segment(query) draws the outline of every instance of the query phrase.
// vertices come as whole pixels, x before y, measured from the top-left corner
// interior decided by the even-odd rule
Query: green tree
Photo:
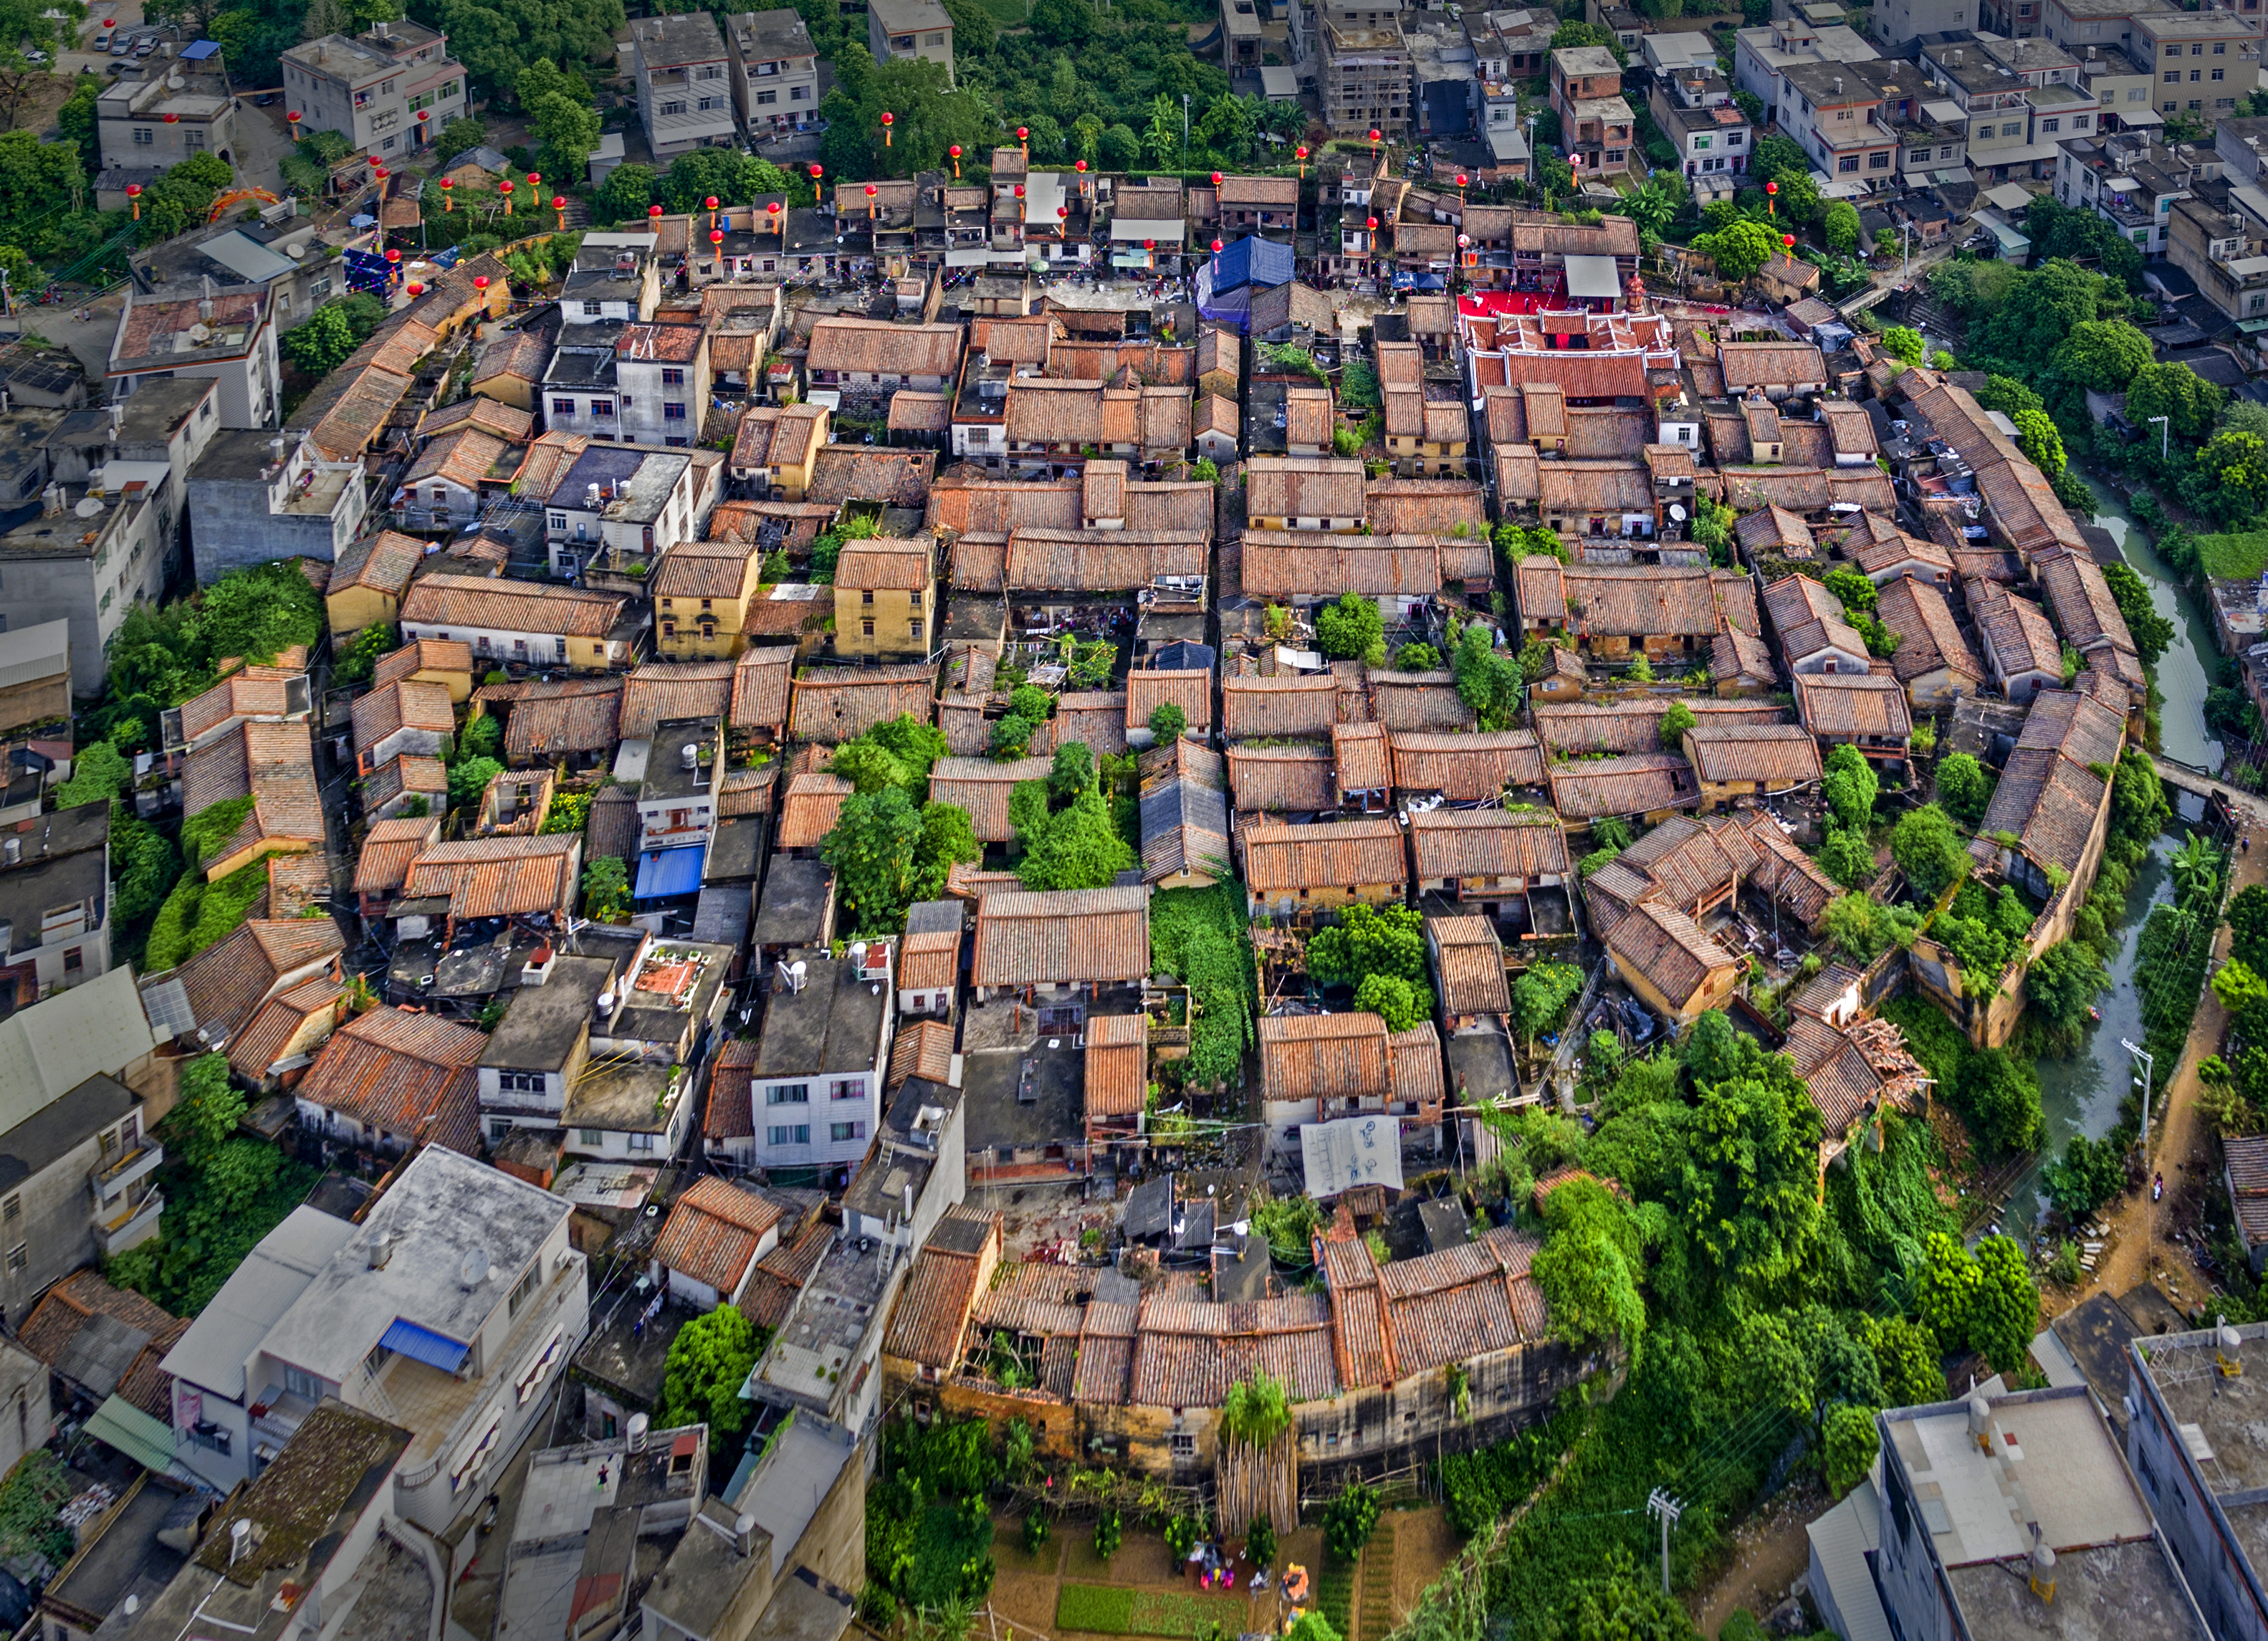
[[[2157,612],[2146,585],[2134,570],[2122,562],[2103,567],[2104,578],[2128,626],[2139,659],[2147,666],[2154,666],[2172,643],[2176,633],[2173,622]]]
[[[1881,336],[1884,350],[1907,365],[1918,365],[1923,362],[1926,344],[1922,334],[1915,328],[1903,326],[1892,326],[1885,328]]]
[[[1830,832],[1817,855],[1817,864],[1829,878],[1845,889],[1857,889],[1871,880],[1875,872],[1874,851],[1862,833],[1845,828]]]
[[[1753,277],[1779,248],[1778,240],[1762,224],[1749,219],[1740,219],[1716,232],[1699,235],[1692,241],[1694,250],[1712,259],[1721,277],[1737,284]]]
[[[77,148],[83,171],[91,173],[99,169],[99,152],[95,105],[104,88],[101,80],[92,74],[82,74],[75,82],[70,95],[57,111],[56,121],[60,134]]]
[[[482,120],[468,115],[460,115],[445,122],[434,143],[434,151],[445,163],[456,158],[468,150],[489,143],[489,129]]]
[[[1497,731],[1511,727],[1518,719],[1523,700],[1523,666],[1511,651],[1496,646],[1494,629],[1475,622],[1462,629],[1451,655],[1452,668],[1460,699],[1474,710],[1482,731]]]
[[[1975,395],[1980,406],[1989,410],[1999,410],[2013,418],[2021,411],[2026,409],[2038,410],[2045,408],[2040,396],[2022,382],[2006,376],[1990,375],[1984,387]]]
[[[2032,962],[2025,976],[2027,1001],[2052,1027],[2073,1034],[2086,1022],[2094,997],[2109,986],[2110,979],[2094,949],[2075,940],[2065,940],[2049,948]]]
[[[1324,1515],[1324,1540],[1332,1555],[1341,1561],[1355,1561],[1376,1528],[1381,1505],[1377,1491],[1359,1482],[1349,1482],[1326,1506]]]
[[[1873,613],[1878,606],[1879,592],[1873,581],[1861,571],[1848,567],[1829,570],[1822,580],[1827,590],[1833,593],[1847,613],[1855,615]]]
[[[1521,975],[1512,988],[1513,1019],[1532,1045],[1540,1035],[1556,1029],[1583,987],[1583,972],[1572,964],[1543,960],[1535,964]]]
[[[2064,472],[2067,460],[2061,437],[2055,425],[2043,411],[2024,410],[2014,417],[2019,431],[2018,446],[2051,480]]]
[[[1946,1383],[1933,1336],[1924,1328],[1901,1317],[1881,1321],[1867,1316],[1860,1319],[1859,1339],[1874,1355],[1886,1407],[1902,1407],[1933,1403],[1945,1399]]]
[[[91,742],[75,752],[71,778],[55,790],[55,809],[67,809],[89,802],[114,800],[131,779],[132,766],[114,744],[106,740]]]
[[[2154,352],[2149,339],[2136,327],[2123,319],[2089,320],[2073,325],[2048,363],[2058,374],[2081,389],[2106,393],[2121,391],[2154,361]],[[2036,398],[2021,408],[2043,409]],[[1986,408],[2003,408],[2014,417],[2017,409],[1997,404]]]
[[[2062,1159],[2045,1161],[2041,1169],[2041,1183],[2052,1205],[2075,1225],[2124,1190],[2128,1182],[2124,1144],[2116,1131],[2098,1141],[2076,1133],[2069,1137]]]
[[[1683,737],[1685,732],[1694,727],[1697,721],[1690,708],[1683,702],[1675,702],[1663,712],[1659,727],[1659,738],[1663,748],[1674,751],[1682,746]]]
[[[1830,1494],[1841,1496],[1867,1475],[1879,1449],[1876,1409],[1846,1403],[1830,1408],[1823,1423],[1822,1450],[1825,1478]]]
[[[1965,859],[1957,833],[1944,811],[1933,803],[1911,811],[1900,819],[1891,836],[1892,854],[1909,884],[1924,901],[1933,901],[1965,871]]]
[[[1426,973],[1423,920],[1413,909],[1399,905],[1379,908],[1357,903],[1342,910],[1339,923],[1319,931],[1308,940],[1306,959],[1309,975],[1325,984],[1356,983],[1366,975],[1376,974],[1423,982]]]
[[[1991,782],[1978,761],[1969,753],[1952,753],[1940,761],[1936,770],[1936,798],[1940,806],[1961,825],[1973,828],[1981,820],[1990,798]]]
[[[2190,500],[2202,511],[2226,526],[2257,519],[2268,506],[2268,441],[2257,432],[2224,427],[2201,448],[2189,487]]]
[[[921,834],[915,850],[912,883],[909,892],[909,902],[938,899],[942,894],[953,865],[981,863],[983,851],[966,811],[955,806],[932,801],[924,805],[921,812]]]
[[[1642,1242],[1629,1210],[1612,1192],[1594,1180],[1577,1178],[1557,1186],[1544,1201],[1545,1242],[1532,1259],[1532,1271],[1545,1297],[1554,1336],[1577,1344],[1613,1338],[1634,1354],[1646,1325]]]
[[[1287,1384],[1257,1370],[1230,1387],[1224,1402],[1220,1422],[1221,1432],[1226,1439],[1262,1449],[1272,1445],[1289,1426],[1292,1418]]]
[[[1970,1130],[1991,1157],[2003,1157],[2038,1147],[2044,1125],[2037,1080],[2028,1066],[2014,1059],[2005,1049],[1992,1049],[1970,1055],[1962,1063],[1953,1098]]]
[[[747,1427],[752,1407],[740,1394],[762,1350],[755,1328],[736,1306],[724,1305],[683,1322],[671,1343],[666,1359],[663,1394],[657,1417],[663,1428],[705,1422],[714,1435],[728,1439]]]
[[[1822,1218],[1817,1166],[1821,1115],[1787,1057],[1758,1053],[1741,1074],[1700,1090],[1688,1138],[1691,1159],[1675,1191],[1685,1231],[1703,1264],[1723,1283],[1750,1289],[1779,1280],[1799,1268],[1816,1240]]]
[[[1105,173],[1118,173],[1130,170],[1139,163],[1142,143],[1131,127],[1124,122],[1113,122],[1104,130],[1098,144],[1098,163]]]
[[[1154,708],[1147,723],[1154,740],[1160,744],[1168,744],[1180,739],[1186,731],[1188,723],[1186,713],[1178,704],[1167,701]]]
[[[1380,1014],[1389,1032],[1400,1033],[1415,1029],[1431,1018],[1431,990],[1398,976],[1373,974],[1364,976],[1358,987],[1354,1001],[1357,1009]]]
[[[1264,1513],[1254,1518],[1246,1531],[1243,1555],[1245,1559],[1257,1568],[1272,1569],[1278,1552],[1278,1540],[1272,1522]]]
[[[857,791],[872,793],[890,787],[904,788],[911,784],[906,765],[880,743],[863,737],[839,747],[828,765],[829,772],[850,782]]]
[[[554,91],[539,99],[526,108],[529,130],[540,143],[539,167],[556,187],[576,187],[584,180],[588,160],[599,145],[601,127],[599,114],[588,101]]]
[[[1998,1372],[2013,1372],[2021,1366],[2037,1328],[2039,1300],[2020,1248],[2007,1236],[1986,1237],[1973,1255],[1954,1238],[1940,1231],[1930,1235],[1916,1296],[1922,1321],[1934,1331],[1941,1349],[1948,1352],[1967,1349],[1980,1352]]]
[[[585,916],[598,923],[614,924],[626,922],[630,910],[630,887],[625,863],[616,857],[600,857],[587,861],[581,879]]]
[[[1319,648],[1327,658],[1336,659],[1362,659],[1383,642],[1383,622],[1374,600],[1347,591],[1335,602],[1317,607],[1315,624]]]
[[[595,215],[618,223],[644,219],[652,199],[658,178],[652,167],[634,163],[618,165],[600,185],[594,200]]]
[[[1856,254],[1861,231],[1861,223],[1857,209],[1847,201],[1837,200],[1829,203],[1822,217],[1822,232],[1829,247],[1847,255]]]
[[[2230,900],[2226,915],[2231,931],[2233,957],[2257,972],[2268,974],[2268,886],[2253,885],[2238,891]]]
[[[860,935],[885,935],[901,931],[915,880],[915,858],[923,837],[924,820],[903,788],[893,785],[873,792],[857,792],[844,800],[835,828],[821,843],[821,858],[836,871],[839,901],[850,916],[853,931]]]
[[[1831,749],[1824,762],[1822,793],[1837,828],[1862,832],[1870,822],[1879,788],[1879,778],[1870,763],[1856,747],[1840,745]]]
[[[1116,880],[1117,873],[1139,864],[1131,847],[1117,828],[1108,804],[1099,790],[1090,788],[1063,809],[1049,813],[1040,806],[1041,819],[1035,828],[1017,825],[1018,841],[1023,851],[1015,869],[1026,887],[1035,890],[1062,890],[1106,887]],[[1045,783],[1020,783],[1018,793],[1035,787],[1044,795]]]
[[[2127,383],[2127,416],[2132,424],[2147,430],[2152,417],[2168,416],[2174,437],[2200,442],[2206,438],[2228,395],[2220,385],[2203,379],[2185,363],[2147,364],[2136,372]]]
[[[340,305],[332,302],[318,307],[298,325],[283,334],[277,343],[285,357],[311,377],[320,378],[345,361],[358,347]]]
[[[491,756],[461,756],[449,764],[446,770],[448,801],[453,808],[471,809],[478,805],[490,782],[503,771],[503,765]]]

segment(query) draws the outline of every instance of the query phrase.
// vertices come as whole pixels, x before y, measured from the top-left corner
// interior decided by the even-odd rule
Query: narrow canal
[[[2180,813],[2201,813],[2199,800],[2171,793],[2177,800],[2177,822],[2156,839],[2131,885],[2110,962],[2111,990],[2098,1001],[2101,1020],[2088,1027],[2080,1051],[2068,1060],[2043,1059],[2036,1063],[2045,1122],[2045,1155],[2058,1155],[2073,1133],[2098,1138],[2113,1126],[2132,1070],[2120,1040],[2140,1041],[2143,1028],[2132,979],[2139,932],[2153,904],[2171,898],[2172,887],[2166,863],[2183,840]],[[2173,622],[2176,637],[2155,667],[2162,705],[2161,739],[2164,755],[2200,768],[2219,769],[2223,749],[2204,724],[2203,703],[2219,659],[2209,625],[2189,591],[2178,584],[2144,533],[2123,509],[2115,493],[2089,479],[2099,502],[2095,522],[2116,540],[2126,562],[2145,580],[2157,612]],[[2035,1224],[2044,1210],[2034,1175],[2019,1183],[2000,1223],[2011,1230]]]

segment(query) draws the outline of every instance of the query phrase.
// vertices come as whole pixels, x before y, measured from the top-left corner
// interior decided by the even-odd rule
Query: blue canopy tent
[[[1196,304],[1203,318],[1234,327],[1241,335],[1249,334],[1251,299],[1256,292],[1289,284],[1294,277],[1294,261],[1292,247],[1249,235],[1209,254],[1197,263]]]
[[[637,900],[658,899],[697,893],[702,882],[705,850],[700,845],[667,850],[644,851],[640,857],[633,895]]]

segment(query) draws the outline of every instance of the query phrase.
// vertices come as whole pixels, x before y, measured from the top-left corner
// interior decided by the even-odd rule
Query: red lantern
[[[538,173],[531,172],[526,174],[526,183],[530,189],[536,189],[540,188],[541,181],[541,175]]]
[[[1016,184],[1013,189],[1014,198],[1022,199],[1025,195],[1025,186],[1021,184]]]
[[[876,185],[870,183],[865,186],[864,194],[871,200],[878,195],[878,188]]]
[[[1455,182],[1457,187],[1461,189],[1467,188],[1469,180],[1467,174],[1462,173],[1456,174]]]
[[[1216,255],[1225,249],[1225,243],[1221,240],[1217,239],[1211,242],[1211,249]]]
[[[105,30],[114,30],[116,26],[114,18],[105,18],[101,26]]]
[[[949,148],[949,154],[954,165],[954,173],[955,180],[959,180],[959,162],[962,155],[962,147],[957,143]]]
[[[1311,151],[1304,144],[1295,148],[1295,158],[1302,161],[1308,158]]]
[[[421,283],[412,282],[405,286],[407,293],[414,298],[423,296],[426,287]]]
[[[1765,190],[1768,195],[1776,195],[1778,190],[1776,180],[1768,180],[1765,186]]]
[[[444,177],[439,181],[446,213],[453,211],[453,196],[451,191],[453,187],[453,180]]]
[[[950,157],[957,160],[962,156],[963,151],[961,145],[956,143],[950,146],[948,151]]]
[[[713,212],[719,209],[719,200],[714,195],[705,197],[703,202],[703,209]]]
[[[1220,186],[1224,179],[1222,173],[1217,171],[1211,173],[1210,179],[1211,185],[1217,188]]]
[[[551,202],[552,208],[556,210],[564,210],[567,202],[563,195],[555,195]]]
[[[498,183],[498,189],[501,194],[508,196],[512,192],[514,186],[508,179]]]
[[[163,117],[164,122],[169,124],[179,123],[180,115],[176,113],[166,113]]]
[[[1366,217],[1366,230],[1374,232],[1379,225],[1379,220],[1374,217]]]
[[[385,254],[386,261],[391,265],[398,265],[401,259],[401,252],[397,248],[389,247]]]
[[[1792,234],[1783,234],[1782,239],[1783,247],[1791,249],[1796,241]]]
[[[286,115],[287,125],[293,141],[298,142],[300,136],[299,125],[302,116],[299,111],[289,111]]]
[[[1080,159],[1075,162],[1075,172],[1084,174],[1087,169],[1087,162],[1084,159]]]
[[[1367,133],[1368,140],[1375,145],[1381,139],[1381,132],[1377,129],[1373,127]]]
[[[769,214],[777,217],[782,211],[783,208],[779,202],[775,201],[768,204],[767,209]]]
[[[725,237],[723,232],[718,229],[712,229],[709,238],[712,247],[720,246]]]
[[[373,165],[372,169],[373,177],[377,180],[385,180],[391,174],[386,166],[380,165]]]
[[[1018,127],[1016,134],[1020,144],[1028,142],[1028,129],[1025,127]]]
[[[1068,214],[1067,207],[1058,206],[1057,211],[1059,220],[1066,218]]]
[[[658,220],[664,213],[663,207],[657,203],[649,206],[649,218]]]
[[[1144,249],[1147,252],[1154,251],[1156,244],[1155,239],[1145,239],[1144,244]]]
[[[139,197],[143,191],[142,184],[129,184],[125,190],[132,210],[133,220],[139,222]]]
[[[431,117],[430,110],[419,110],[416,116],[418,121],[422,124],[428,122]]]
[[[484,292],[489,287],[490,283],[490,277],[484,275],[475,276],[473,282],[476,291]]]
[[[892,146],[892,131],[895,117],[892,113],[886,111],[880,115],[880,121],[884,131],[886,148]]]
[[[810,166],[808,173],[812,180],[815,183],[819,181],[823,173],[823,168],[821,165],[814,163]]]

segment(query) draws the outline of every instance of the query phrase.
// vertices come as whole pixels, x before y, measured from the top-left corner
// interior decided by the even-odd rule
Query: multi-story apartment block
[[[1973,30],[1978,26],[1978,0],[1879,0],[1871,9],[1871,31],[1874,40],[1889,55],[1911,59],[1922,37]]]
[[[1571,167],[1580,175],[1627,172],[1634,142],[1634,114],[1621,94],[1620,67],[1610,51],[1600,46],[1560,48],[1550,53],[1550,105],[1560,119],[1563,142]]]
[[[2036,31],[2068,50],[2083,56],[2085,46],[2132,48],[2133,19],[2137,15],[2174,10],[2165,0],[2037,0],[2042,27]],[[2003,10],[2026,4],[2030,0],[1998,0]],[[1994,15],[1994,6],[1988,4],[1983,15],[1989,18]],[[1979,28],[1994,29],[1992,22],[1980,20]],[[2132,52],[2135,61],[2143,62],[2146,53]]]
[[[663,162],[697,147],[731,143],[735,139],[734,85],[738,71],[711,12],[695,12],[634,19],[630,25],[635,77],[640,116],[655,158]]]
[[[239,429],[215,438],[188,478],[187,496],[193,556],[200,582],[209,584],[235,568],[297,556],[329,563],[343,555],[360,532],[368,510],[368,485],[361,461],[336,462],[324,460],[304,434],[291,438]],[[459,443],[477,444],[488,436],[476,434]],[[487,447],[500,453],[502,443],[491,440]]]
[[[2199,198],[2183,198],[2171,207],[2166,250],[2169,261],[2193,278],[2200,292],[2227,320],[2239,323],[2268,316],[2268,244],[2263,244],[2264,225],[2241,210],[2217,210]]]
[[[725,458],[722,453],[593,443],[576,456],[546,497],[546,529],[554,573],[570,577],[593,561],[620,567],[643,563],[649,571],[657,556],[680,543],[699,540],[722,492]]]
[[[280,373],[270,292],[261,287],[207,287],[201,296],[165,298],[140,298],[129,286],[111,349],[107,372],[114,401],[131,395],[143,383],[183,377],[215,379],[220,386],[217,409],[222,428],[272,428],[277,413]]]
[[[2234,112],[2237,99],[2257,88],[2261,44],[2258,21],[2230,11],[2205,11],[2197,12],[2146,13],[2132,18],[2132,55],[2153,64],[2157,76],[2156,108],[2162,116],[2183,113],[2210,121]]]
[[[1737,88],[1758,98],[1763,102],[1767,123],[1787,120],[1786,74],[1790,68],[1815,63],[1851,63],[1875,61],[1881,53],[1853,30],[1840,25],[1821,27],[1793,17],[1735,32],[1734,83]]]
[[[2070,208],[2092,210],[2150,257],[2165,254],[2174,205],[2191,197],[2191,184],[2200,179],[2199,168],[2174,151],[2151,143],[2141,131],[2123,131],[2096,139],[2070,139],[2062,143],[2055,175],[2055,198]]]
[[[1744,114],[1734,103],[1729,81],[1714,68],[1696,66],[1655,76],[1648,103],[1657,122],[1677,151],[1679,166],[1699,197],[1729,193],[1735,185],[1731,180],[1747,173],[1755,134]]]
[[[357,150],[379,155],[422,150],[436,140],[444,125],[467,112],[466,76],[462,65],[448,55],[446,36],[416,22],[379,22],[353,40],[332,33],[292,48],[281,55],[285,101],[301,114],[302,130],[338,130]]]
[[[66,485],[51,480],[14,500],[32,510],[0,535],[0,578],[11,625],[29,626],[57,620],[69,622],[73,695],[99,695],[106,673],[105,648],[136,601],[159,600],[182,514],[181,492],[166,464],[117,460],[109,463],[87,483]]]
[[[488,1496],[484,1480],[499,1468],[535,1420],[549,1417],[550,1390],[588,1325],[586,1262],[569,1240],[570,1202],[437,1144],[413,1156],[359,1225],[303,1205],[260,1243],[164,1360],[173,1386],[173,1435],[180,1461],[223,1492],[261,1473],[327,1397],[383,1417],[409,1431],[409,1446],[390,1477],[392,1513],[438,1534]]]
[[[868,6],[869,48],[877,63],[902,59],[918,59],[938,63],[951,78],[954,70],[952,18],[936,0],[880,0]]]
[[[836,648],[838,654],[867,657],[923,656],[930,654],[936,631],[935,613],[936,592],[932,547],[926,538],[912,541],[877,538],[845,543],[835,578]]]
[[[727,18],[728,41],[733,64],[733,95],[741,125],[751,134],[787,131],[803,127],[814,118],[818,99],[815,49],[803,18],[792,8],[729,15]]]
[[[1925,45],[1920,65],[1946,99],[1960,108],[1968,124],[1967,158],[1981,177],[1999,180],[2053,173],[2064,140],[2093,136],[2097,111],[2093,93],[2085,87],[2078,60],[2050,39],[2030,38]]]
[[[782,959],[770,984],[750,1088],[756,1166],[772,1169],[801,1168],[830,1173],[847,1170],[866,1154],[882,1111],[882,1081],[888,1064],[895,1016],[892,950],[887,942],[850,943],[838,957],[816,948],[792,952]]]
[[[2155,75],[2153,65],[2136,57],[2128,47],[2088,44],[2072,48],[2080,58],[2080,86],[2096,100],[2098,131],[2118,130],[2133,125],[2154,126]]]
[[[95,107],[103,169],[138,173],[161,172],[197,153],[210,153],[232,165],[237,161],[236,101],[211,59],[194,63],[184,59],[136,79],[122,78],[103,90]]]
[[[558,305],[563,326],[576,327],[652,320],[660,296],[659,260],[654,252],[655,236],[649,232],[585,234],[573,267],[563,283]]]
[[[1360,136],[1373,129],[1390,141],[1407,136],[1410,122],[1411,58],[1395,6],[1382,6],[1373,2],[1362,9],[1322,8],[1317,22],[1323,119],[1336,136]]]
[[[1871,188],[1893,184],[1901,142],[1898,123],[1911,119],[1924,99],[1927,86],[1911,64],[1896,60],[1879,59],[1851,63],[1815,63],[1791,66],[1783,76],[1786,90],[1780,109],[1781,128],[1811,156],[1817,168],[1841,181],[1863,183]]]
[[[620,436],[627,442],[666,447],[688,447],[697,436],[709,400],[711,380],[708,329],[701,325],[639,323],[626,327],[615,344],[615,381],[619,401]]]

